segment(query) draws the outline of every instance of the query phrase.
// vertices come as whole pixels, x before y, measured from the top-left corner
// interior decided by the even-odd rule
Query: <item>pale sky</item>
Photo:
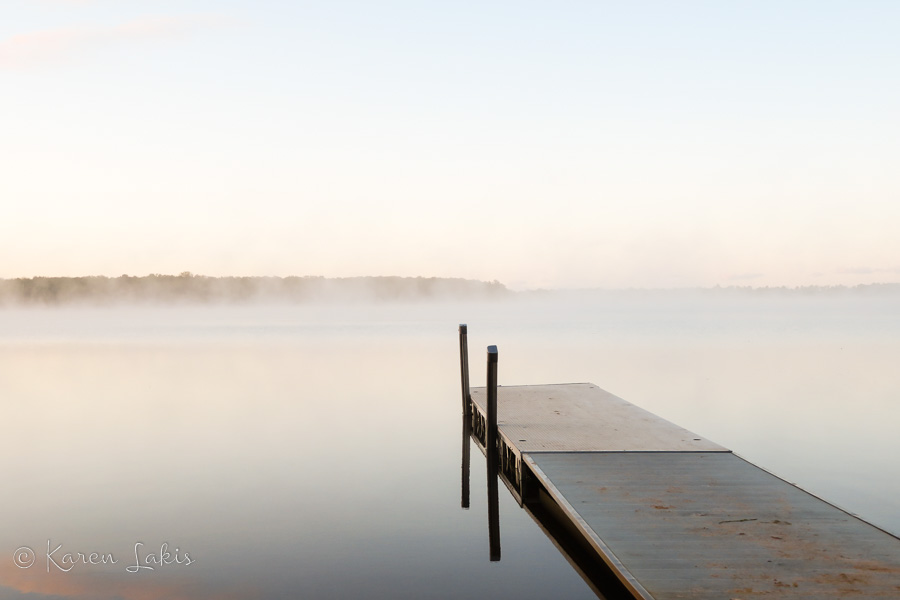
[[[439,276],[499,280],[514,288],[821,285],[900,281],[900,3],[868,1],[691,2],[338,0],[2,0],[0,7],[0,277],[106,275],[191,272],[209,275]]]

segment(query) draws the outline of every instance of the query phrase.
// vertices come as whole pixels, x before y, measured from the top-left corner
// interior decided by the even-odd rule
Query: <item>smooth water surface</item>
[[[484,459],[473,451],[471,510],[460,509],[460,398],[456,325],[468,322],[473,385],[483,385],[485,345],[499,345],[501,385],[588,381],[738,452],[746,458],[894,532],[900,531],[900,371],[900,309],[895,298],[734,297],[550,295],[491,303],[195,307],[0,309],[0,459],[2,530],[0,534],[0,598],[467,598],[594,598],[593,593],[530,518],[500,486],[502,561],[489,562]],[[111,556],[116,563],[82,564],[77,553]],[[23,546],[32,549],[34,564],[24,567]],[[68,551],[76,564],[61,561]]]

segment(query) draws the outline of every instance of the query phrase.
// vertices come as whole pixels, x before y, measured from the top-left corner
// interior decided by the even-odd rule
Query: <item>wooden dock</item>
[[[557,530],[568,540],[558,545],[600,596],[605,598],[745,600],[752,598],[900,598],[900,539],[765,471],[720,446],[633,405],[589,383],[510,387],[497,385],[497,347],[488,347],[488,386],[469,388],[466,327],[460,326],[460,341],[463,390],[464,462],[464,506],[468,503],[466,455],[469,437],[488,456],[489,488],[496,472],[519,503],[538,519],[545,531]],[[491,515],[491,559],[499,559],[499,533],[496,514]],[[594,561],[601,574],[587,576]]]

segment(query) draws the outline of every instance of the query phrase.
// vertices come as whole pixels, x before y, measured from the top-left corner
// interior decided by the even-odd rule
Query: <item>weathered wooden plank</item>
[[[578,451],[665,451],[728,452],[725,448],[615,396],[590,383],[576,384],[500,387],[498,391],[498,427],[522,453],[549,451],[573,452]],[[472,388],[471,399],[486,414],[486,388]]]
[[[683,598],[747,598],[761,596],[780,598],[859,597],[900,598],[900,542],[897,538],[764,471],[730,453],[649,452],[645,453],[575,453],[535,453],[524,457],[536,475],[564,501],[571,513],[569,518],[584,525],[628,577],[634,578],[651,597],[660,600]]]

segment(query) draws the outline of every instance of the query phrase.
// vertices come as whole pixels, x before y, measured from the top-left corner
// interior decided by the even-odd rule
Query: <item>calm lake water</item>
[[[588,381],[727,447],[783,477],[895,533],[900,531],[900,297],[829,297],[694,296],[674,293],[665,295],[552,295],[486,303],[355,304],[294,306],[0,309],[0,511],[0,598],[178,599],[183,598],[592,598],[596,597],[531,519],[500,486],[502,561],[489,562],[484,458],[472,451],[472,507],[460,509],[460,406],[457,323],[468,323],[473,385],[483,385],[485,345],[499,346],[501,385]]]

